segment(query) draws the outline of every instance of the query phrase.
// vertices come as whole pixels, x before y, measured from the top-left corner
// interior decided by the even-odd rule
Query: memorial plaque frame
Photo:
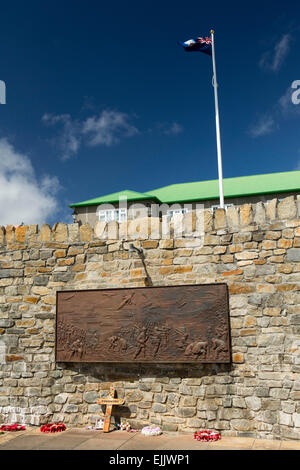
[[[56,332],[55,355],[56,362],[145,363],[231,363],[231,344],[228,287],[226,283],[217,283],[213,284],[195,284],[167,286],[73,290],[56,291]]]

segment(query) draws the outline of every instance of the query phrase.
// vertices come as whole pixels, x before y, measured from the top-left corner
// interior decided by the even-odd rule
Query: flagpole
[[[217,149],[218,161],[219,188],[220,208],[224,209],[224,201],[223,184],[222,161],[221,144],[220,133],[219,112],[218,101],[217,84],[216,67],[215,58],[214,35],[214,30],[211,30],[212,50],[213,74],[213,80],[214,92],[215,104],[216,126]]]

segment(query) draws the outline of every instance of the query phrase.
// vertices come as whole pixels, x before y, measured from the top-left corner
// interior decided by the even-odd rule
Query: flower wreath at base
[[[142,429],[141,433],[146,436],[156,436],[162,434],[160,427],[157,427],[147,426]]]
[[[198,440],[199,441],[216,441],[221,439],[221,437],[220,433],[214,431],[202,430],[204,431],[199,431],[194,433],[194,439]]]
[[[66,430],[66,426],[62,423],[52,423],[44,425],[43,425],[40,429],[41,432],[48,433],[62,432],[62,431]]]
[[[130,424],[127,421],[126,423],[122,423],[122,424],[115,423],[115,428],[118,430],[130,432],[138,432],[138,430],[134,429],[132,429]]]
[[[21,425],[15,424],[11,424],[13,425],[3,425],[0,427],[0,431],[19,431],[26,430],[26,427]]]

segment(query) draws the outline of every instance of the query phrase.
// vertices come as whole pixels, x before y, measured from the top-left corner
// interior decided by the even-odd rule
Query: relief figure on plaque
[[[184,355],[188,357],[193,357],[194,359],[198,359],[201,355],[202,359],[206,359],[208,347],[208,342],[206,341],[194,341],[187,346],[185,350]]]
[[[189,335],[184,328],[183,330],[177,329],[175,329],[175,334],[176,332],[178,336],[176,337],[175,342],[176,346],[181,350],[186,349],[186,345]]]
[[[138,334],[136,339],[137,345],[137,346],[134,358],[138,358],[137,357],[140,353],[144,353],[143,354],[144,359],[146,355],[146,344],[149,338],[149,335],[147,331],[147,328],[143,326]]]
[[[132,305],[132,299],[133,299],[135,294],[133,293],[130,294],[124,298],[118,307],[117,310],[121,310],[125,305]]]
[[[158,327],[156,326],[155,326],[151,335],[151,344],[153,348],[153,355],[156,356],[159,351],[162,341],[162,337]]]
[[[221,324],[216,329],[216,337],[212,339],[212,350],[214,354],[215,357],[222,356],[224,352],[225,353],[227,352],[228,348],[226,342],[227,344],[227,336],[225,326]]]
[[[112,336],[108,339],[108,345],[109,343],[108,349],[112,349],[116,352],[117,352],[121,353],[126,351],[127,349],[127,345],[126,340],[118,336],[114,336],[116,335]]]
[[[80,359],[82,357],[84,348],[83,340],[78,338],[71,344],[69,349],[70,349],[71,352],[69,360],[70,359],[74,356],[79,356]]]
[[[157,325],[152,328],[151,335],[151,344],[153,348],[153,356],[157,356],[156,355],[161,349],[166,350],[168,346],[169,340],[169,334],[171,330],[172,329],[167,326],[163,325]]]
[[[96,348],[99,342],[99,338],[97,332],[88,331],[86,334],[85,341],[86,350],[87,349],[92,349],[92,350]]]

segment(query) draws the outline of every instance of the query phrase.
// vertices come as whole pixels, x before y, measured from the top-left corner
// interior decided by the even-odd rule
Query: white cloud
[[[295,91],[295,89],[290,86],[289,86],[283,95],[279,98],[277,106],[278,108],[278,115],[286,119],[296,117],[300,115],[300,104],[297,104],[293,103],[292,96]]]
[[[120,138],[125,137],[131,137],[139,133],[138,129],[129,122],[130,119],[128,114],[110,110],[104,110],[98,117],[96,116],[89,117],[82,125],[82,133],[87,136],[87,144],[91,146],[103,145],[110,146],[119,142]]]
[[[117,111],[109,110],[105,110],[98,116],[92,116],[83,121],[73,120],[69,114],[55,115],[46,113],[42,118],[42,122],[49,126],[61,125],[61,129],[57,136],[51,140],[57,146],[61,154],[62,160],[67,160],[76,155],[82,145],[93,146],[103,145],[108,147],[118,143],[123,138],[131,137],[139,133],[138,129],[130,123],[130,115]]]
[[[258,137],[270,134],[271,133],[275,130],[275,121],[271,114],[266,114],[262,116],[257,120],[257,121],[250,129],[250,135],[255,138]]]
[[[274,48],[264,53],[261,58],[259,62],[260,67],[273,72],[277,72],[283,64],[290,50],[291,36],[290,34],[284,34],[279,42],[277,42]]]
[[[285,120],[296,118],[300,116],[300,104],[294,104],[292,99],[292,95],[296,90],[290,86],[289,86],[284,93],[277,101],[270,110],[262,115],[257,119],[256,123],[251,126],[249,133],[252,137],[258,137],[270,134],[280,127],[280,123]]]
[[[56,136],[50,140],[59,149],[61,160],[67,160],[76,155],[81,147],[86,146],[92,147],[101,146],[110,147],[119,143],[122,139],[132,137],[140,133],[139,129],[131,123],[131,117],[129,114],[115,110],[110,110],[106,109],[97,115],[90,116],[83,120],[73,120],[70,114],[64,114],[58,115],[45,113],[41,120],[46,126],[61,126]],[[162,134],[169,135],[177,135],[183,131],[182,126],[176,122],[166,123],[156,123],[156,127]],[[144,132],[153,132],[152,128]]]
[[[166,123],[160,125],[161,129],[162,127],[162,132],[167,135],[176,135],[182,132],[183,130],[182,126],[176,122],[174,122],[170,124]]]
[[[58,207],[57,201],[54,195],[57,192],[59,185],[57,178],[46,175],[38,182],[34,169],[30,160],[27,156],[16,151],[15,148],[3,137],[0,141],[0,225],[19,225],[23,222],[26,224],[41,224],[47,221],[48,218],[53,216]]]
[[[80,145],[80,139],[79,124],[75,121],[72,120],[69,114],[56,115],[48,114],[44,114],[42,120],[46,125],[53,126],[60,124],[62,125],[62,130],[55,139],[52,139],[52,142],[57,145],[61,152],[61,156],[62,160],[67,160],[76,155],[79,149]]]

